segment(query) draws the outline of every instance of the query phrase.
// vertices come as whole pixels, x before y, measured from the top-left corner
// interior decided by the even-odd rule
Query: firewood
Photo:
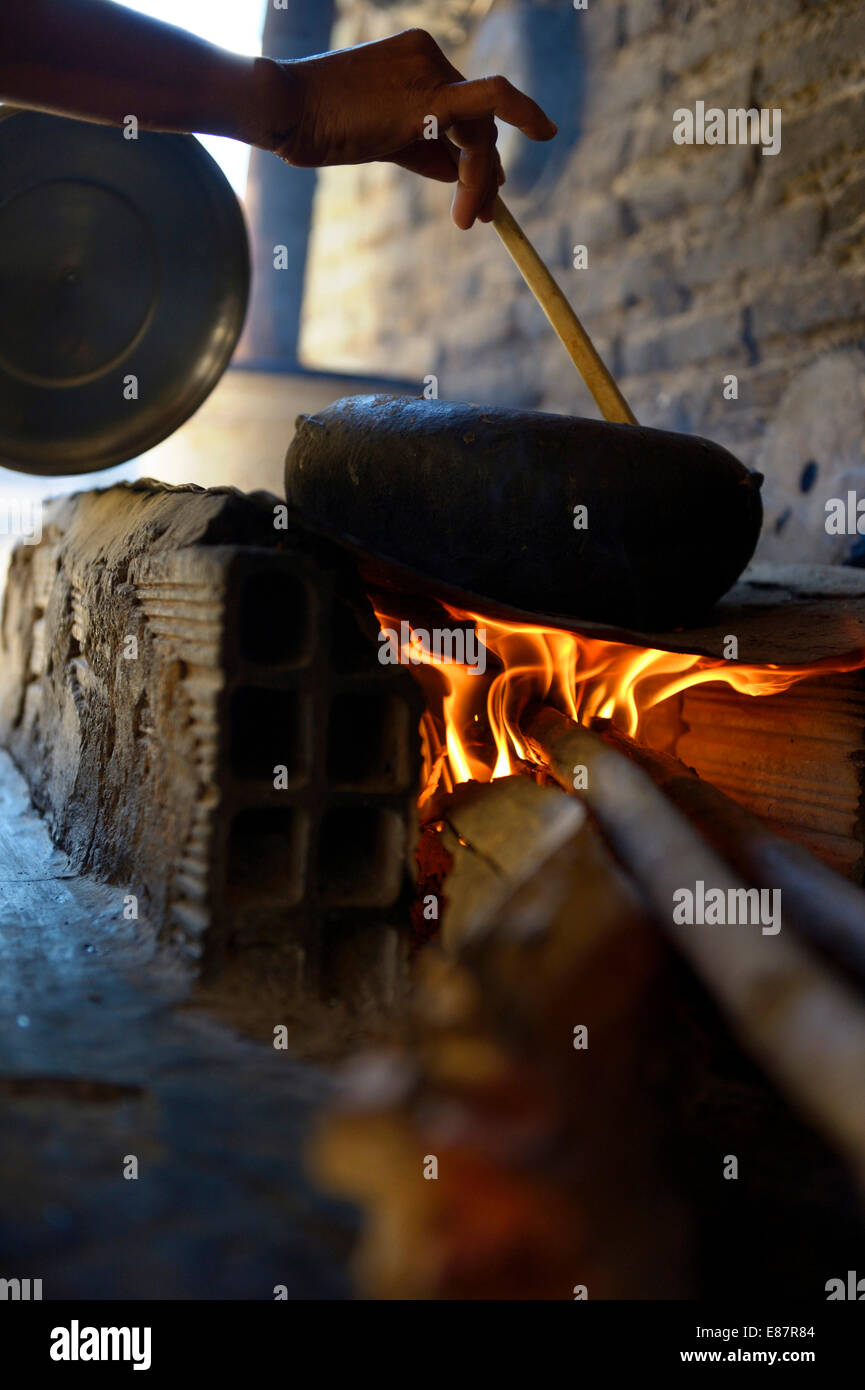
[[[548,831],[566,794],[513,778],[490,784],[466,784],[439,801],[433,840],[452,849],[436,856],[449,955],[430,945],[418,955],[412,1048],[351,1073],[343,1112],[328,1119],[316,1147],[316,1166],[326,1183],[362,1202],[366,1218],[358,1258],[362,1290],[378,1297],[571,1298],[574,1284],[586,1284],[589,1298],[717,1296],[733,1279],[759,1292],[770,1273],[775,1286],[794,1297],[808,1295],[812,1268],[834,1267],[837,1248],[856,1237],[848,1178],[832,1151],[795,1117],[769,1081],[737,1046],[707,993],[674,953],[588,817],[520,883],[516,855],[528,862],[522,818],[508,814],[518,803],[532,824],[545,817]],[[463,932],[460,894],[449,896],[448,858],[469,875],[488,871],[495,888],[484,930]],[[743,1176],[734,1201],[722,1200],[721,1158],[731,1151],[740,1156]],[[423,1165],[436,1158],[438,1180],[426,1181]],[[511,891],[503,896],[498,864],[511,875]],[[695,1258],[700,1244],[711,1249],[710,1261]],[[746,1271],[741,1254],[750,1240]]]
[[[379,1297],[474,1298],[573,1298],[576,1284],[595,1298],[691,1296],[691,1214],[673,1191],[662,1151],[665,1127],[652,1087],[666,1028],[659,980],[664,943],[595,829],[559,790],[512,778],[465,786],[441,806],[443,830],[455,859],[445,884],[446,953],[430,945],[418,956],[413,1052],[352,1076],[345,1110],[325,1124],[315,1151],[316,1167],[327,1182],[364,1204],[367,1220],[359,1255],[363,1291]],[[436,1181],[425,1181],[424,1166],[435,1159]]]
[[[586,818],[582,808],[554,787],[540,787],[530,778],[516,775],[487,784],[467,783],[442,802],[443,810],[437,823],[442,850],[450,855],[452,866],[445,883],[446,909],[444,913],[442,942],[451,954],[476,941],[495,926],[499,912],[519,887],[538,877],[546,861],[575,834]]]
[[[813,675],[781,692],[753,698],[716,681],[691,687],[657,707],[657,715],[667,708],[674,717],[658,737],[641,718],[640,742],[675,755],[704,779],[740,803],[779,834],[798,843],[837,872],[861,885],[865,879],[865,825],[861,815],[865,786],[865,672],[861,670],[817,670]],[[844,617],[835,598],[822,602],[825,626],[830,629]],[[774,619],[778,627],[793,623],[795,612],[781,610]]]
[[[865,1188],[865,1005],[847,984],[789,931],[767,936],[760,927],[677,923],[674,908],[687,887],[719,890],[726,901],[747,887],[641,768],[596,734],[549,709],[527,711],[522,729],[530,745],[564,788],[574,790],[575,767],[586,768],[586,788],[578,791],[616,855],[643,891],[662,925],[689,960],[730,1021],[735,1032],[793,1102],[845,1158],[861,1188]]]
[[[782,891],[785,915],[803,936],[865,984],[865,892],[821,863],[800,846],[775,834],[757,817],[709,783],[675,757],[645,749],[609,726],[604,729],[604,738],[643,768],[709,841],[750,883],[761,888],[778,888]]]

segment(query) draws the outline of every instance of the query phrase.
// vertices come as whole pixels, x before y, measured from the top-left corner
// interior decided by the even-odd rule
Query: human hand
[[[291,62],[258,61],[267,65],[261,74],[258,127],[250,136],[250,142],[271,150],[297,168],[388,160],[424,176],[457,184],[452,209],[453,220],[461,229],[469,229],[477,218],[490,222],[498,189],[504,178],[496,148],[495,116],[518,128],[532,140],[550,140],[558,129],[533,100],[500,75],[467,82],[428,33],[414,28],[380,41]]]

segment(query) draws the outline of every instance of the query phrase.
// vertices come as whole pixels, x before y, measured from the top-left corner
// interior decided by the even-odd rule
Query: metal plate
[[[242,329],[249,288],[249,254],[243,215],[234,192],[217,165],[193,136],[139,132],[137,139],[126,139],[121,128],[91,124],[36,112],[0,110],[0,465],[41,476],[86,473],[117,465],[157,445],[197,409],[223,374]]]

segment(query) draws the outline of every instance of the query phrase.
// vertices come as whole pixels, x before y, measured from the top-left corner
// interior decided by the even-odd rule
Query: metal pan
[[[36,112],[4,109],[0,110],[0,465],[38,475],[74,474],[106,469],[147,451],[173,432],[207,397],[227,365],[242,328],[249,288],[249,252],[242,210],[222,172],[194,136],[143,132],[128,140],[123,130]]]

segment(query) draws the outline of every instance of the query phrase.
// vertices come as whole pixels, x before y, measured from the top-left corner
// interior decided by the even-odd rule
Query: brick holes
[[[311,658],[311,632],[309,595],[305,584],[292,574],[265,569],[246,580],[241,591],[237,624],[242,657],[250,662],[270,666],[289,666],[308,662]]]
[[[331,703],[328,730],[328,778],[337,787],[380,791],[400,790],[406,787],[410,773],[407,763],[409,712],[404,702],[397,697],[380,693],[359,693],[347,691],[334,696]]]
[[[309,751],[309,712],[306,700],[296,692],[244,685],[232,694],[230,712],[230,754],[232,770],[235,776],[242,779],[273,782],[275,766],[285,766],[292,781],[304,775],[308,767]]]
[[[308,819],[303,813],[293,810],[280,811],[252,808],[239,813],[232,823],[228,851],[227,884],[229,896],[240,899],[246,904],[274,904],[290,908],[301,901],[305,893],[304,870],[307,855]]]
[[[384,908],[392,906],[399,897],[403,875],[405,828],[400,817],[393,812],[362,806],[344,806],[330,809],[324,817],[320,829],[318,860],[319,891],[324,905]]]

